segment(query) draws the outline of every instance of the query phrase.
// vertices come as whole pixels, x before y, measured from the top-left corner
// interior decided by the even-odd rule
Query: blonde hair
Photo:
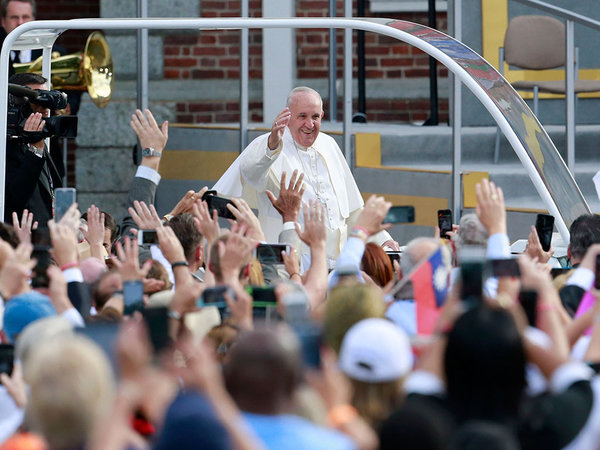
[[[356,408],[360,416],[376,430],[380,428],[381,424],[399,405],[401,398],[402,386],[403,378],[386,382],[376,383],[364,382],[350,378],[353,389],[352,405]]]
[[[25,379],[31,388],[27,410],[27,420],[33,429],[42,435],[51,448],[74,448],[83,446],[89,438],[94,427],[102,417],[106,415],[113,401],[114,395],[114,384],[113,375],[107,358],[95,344],[82,336],[76,335],[41,343],[31,353],[25,372]]]
[[[324,321],[324,337],[327,344],[337,353],[339,353],[344,336],[349,329],[356,323],[367,318],[383,318],[385,313],[385,305],[381,293],[375,288],[365,284],[354,283],[350,284],[346,284],[336,287],[331,292],[326,307]]]

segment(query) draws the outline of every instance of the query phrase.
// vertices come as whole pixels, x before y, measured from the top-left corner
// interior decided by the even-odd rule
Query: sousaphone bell
[[[112,55],[107,42],[102,33],[95,31],[88,36],[85,47],[83,51],[62,56],[53,57],[51,61],[51,81],[52,89],[65,90],[86,90],[97,107],[104,108],[111,99],[114,81]],[[16,73],[42,73],[42,55],[31,63],[17,63],[13,64]]]

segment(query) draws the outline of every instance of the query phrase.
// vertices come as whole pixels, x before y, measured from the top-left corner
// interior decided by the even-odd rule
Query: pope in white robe
[[[362,209],[364,202],[345,159],[334,139],[319,131],[323,113],[321,95],[309,88],[301,87],[293,90],[288,97],[287,107],[276,117],[270,133],[260,136],[249,144],[213,188],[221,195],[244,198],[251,206],[259,210],[258,216],[267,242],[273,243],[278,242],[278,236],[285,229],[292,229],[294,225],[284,224],[280,214],[273,206],[265,191],[270,190],[275,196],[279,195],[281,175],[284,171],[289,176],[296,170],[304,175],[304,187],[303,204],[307,204],[312,199],[321,202],[326,210],[327,239],[326,246],[328,259],[332,262],[336,259],[347,238],[349,231]],[[383,231],[371,237],[371,241],[394,248],[398,245],[387,232]],[[300,252],[306,256],[310,250],[304,247]],[[298,219],[301,226],[303,215],[301,209]]]

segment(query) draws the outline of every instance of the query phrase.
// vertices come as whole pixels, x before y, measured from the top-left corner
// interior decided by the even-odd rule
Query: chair
[[[549,16],[533,15],[515,17],[511,19],[505,34],[504,47],[500,48],[499,72],[503,75],[505,60],[509,65],[526,70],[546,70],[565,66],[566,60],[565,25],[560,21]],[[540,81],[524,80],[511,83],[516,90],[533,91],[533,112],[537,117],[538,111],[539,93],[542,92],[566,95],[566,81]],[[600,91],[600,81],[592,80],[576,80],[574,87],[575,99],[578,93]],[[497,128],[494,156],[494,163],[498,162],[500,138],[500,130]],[[575,54],[575,76],[577,79],[578,69],[578,56],[576,47]]]

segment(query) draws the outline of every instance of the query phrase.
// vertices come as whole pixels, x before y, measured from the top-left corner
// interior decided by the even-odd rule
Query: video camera
[[[31,107],[31,103],[53,110],[64,109],[67,105],[67,96],[64,92],[53,90],[49,91],[34,89],[9,83],[8,88],[7,131],[8,138],[20,140],[29,143],[37,142],[45,138],[54,136],[68,138],[74,138],[77,134],[77,116],[53,116],[44,118],[45,124],[43,129],[38,132],[28,132],[23,129],[27,118],[34,112]]]

